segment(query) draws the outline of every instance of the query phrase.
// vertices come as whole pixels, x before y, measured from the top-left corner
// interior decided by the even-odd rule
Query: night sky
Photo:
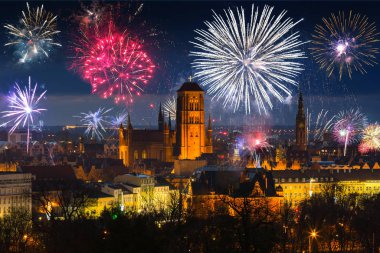
[[[80,2],[48,1],[42,2],[28,1],[34,7],[43,3],[46,9],[58,15],[58,28],[61,32],[57,38],[64,47],[55,49],[50,58],[43,62],[37,63],[19,64],[12,47],[5,47],[8,36],[3,25],[7,23],[16,24],[26,6],[24,1],[0,1],[0,21],[1,25],[0,42],[1,47],[0,64],[0,94],[6,94],[15,81],[25,84],[29,75],[43,87],[47,89],[47,96],[42,105],[49,110],[41,117],[46,125],[56,125],[79,124],[78,119],[73,117],[83,111],[96,110],[99,106],[114,107],[114,112],[119,111],[123,106],[115,106],[112,100],[103,100],[92,94],[90,85],[82,80],[78,74],[69,69],[71,52],[69,46],[77,25],[72,19],[74,13],[80,9]],[[191,66],[192,58],[188,56],[193,47],[190,43],[195,35],[194,30],[206,28],[203,22],[212,19],[212,10],[218,13],[229,7],[243,6],[249,12],[253,2],[247,1],[242,2],[164,1],[166,2],[150,1],[144,3],[144,7],[136,22],[146,22],[146,27],[153,27],[159,30],[160,34],[147,43],[146,49],[157,65],[155,75],[142,96],[138,98],[132,107],[128,107],[135,125],[155,125],[158,105],[177,89],[180,84],[193,74]],[[346,77],[340,82],[338,76],[327,77],[326,73],[318,67],[311,57],[308,43],[303,48],[309,58],[304,60],[305,69],[298,79],[305,97],[305,105],[311,112],[316,114],[323,108],[333,112],[346,108],[360,108],[368,117],[370,122],[380,121],[380,75],[380,65],[366,68],[368,73],[364,75],[354,71],[352,80]],[[287,17],[291,17],[295,20],[304,19],[297,27],[301,34],[303,41],[309,41],[315,25],[321,23],[322,18],[340,10],[358,12],[366,15],[380,27],[380,2],[369,2],[357,1],[353,2],[281,1],[264,2],[254,1],[261,9],[266,3],[275,7],[274,12],[278,14],[284,9],[288,10]],[[207,110],[210,110],[217,124],[226,125],[236,123],[264,123],[272,125],[292,125],[295,118],[295,104],[297,99],[293,98],[288,104],[276,104],[274,110],[266,117],[258,115],[254,110],[249,116],[245,116],[244,108],[235,113],[222,107],[222,102],[207,100]],[[298,90],[294,87],[294,96]],[[155,104],[153,109],[148,105]]]

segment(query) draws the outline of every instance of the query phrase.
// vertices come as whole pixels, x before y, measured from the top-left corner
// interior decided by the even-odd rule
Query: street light
[[[309,195],[311,198],[313,193],[312,188],[312,182],[316,181],[312,178],[310,178],[309,191]]]
[[[318,234],[316,230],[314,229],[310,231],[309,236],[309,253],[313,252],[312,251],[312,240],[317,238]]]

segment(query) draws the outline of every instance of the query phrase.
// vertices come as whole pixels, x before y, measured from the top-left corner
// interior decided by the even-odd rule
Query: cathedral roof
[[[185,91],[203,91],[203,90],[197,83],[193,82],[186,82],[179,88],[181,89],[177,90],[178,92]]]

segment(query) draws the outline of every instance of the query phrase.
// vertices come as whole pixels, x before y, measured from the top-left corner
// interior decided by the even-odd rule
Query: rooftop
[[[181,88],[177,90],[177,92],[186,91],[203,91],[203,90],[197,83],[193,82],[186,82],[180,87]]]

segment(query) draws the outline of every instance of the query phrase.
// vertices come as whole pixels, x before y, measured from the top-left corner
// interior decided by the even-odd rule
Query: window
[[[147,154],[146,150],[143,150],[142,153],[142,159],[147,159]]]
[[[139,159],[138,155],[138,151],[136,149],[134,152],[134,160],[138,160]]]

